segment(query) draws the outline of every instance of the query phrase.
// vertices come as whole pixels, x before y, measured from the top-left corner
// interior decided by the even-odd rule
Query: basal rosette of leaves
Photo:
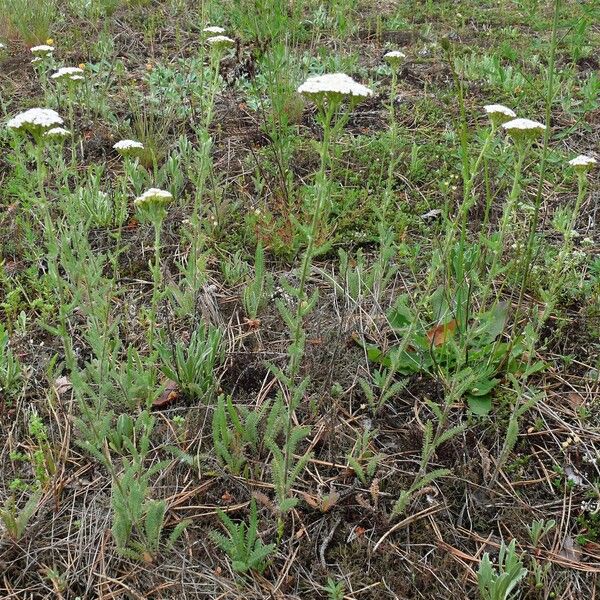
[[[494,391],[508,373],[520,373],[527,370],[528,376],[544,368],[544,363],[540,361],[529,364],[522,339],[512,343],[503,336],[509,315],[508,307],[505,302],[498,302],[471,320],[463,336],[458,333],[457,324],[444,297],[444,290],[440,288],[431,296],[431,318],[427,327],[408,305],[408,296],[401,295],[386,316],[396,338],[402,341],[385,351],[377,345],[361,340],[356,340],[365,348],[369,360],[405,376],[422,373],[443,381],[458,380],[463,396],[473,414],[486,415],[491,411]],[[435,315],[448,315],[436,320]]]

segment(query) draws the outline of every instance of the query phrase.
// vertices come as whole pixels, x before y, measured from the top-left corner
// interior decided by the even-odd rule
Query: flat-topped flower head
[[[138,141],[128,139],[124,139],[119,141],[113,145],[113,149],[123,156],[128,157],[139,156],[144,149],[144,145]]]
[[[403,52],[396,50],[392,51],[389,51],[383,56],[384,60],[394,68],[398,68],[403,61],[406,57],[406,56]]]
[[[579,155],[569,161],[568,160],[568,164],[574,168],[576,172],[581,173],[585,173],[593,168],[597,164],[597,160],[595,158],[584,155]]]
[[[206,38],[206,42],[210,47],[214,49],[221,50],[231,47],[235,45],[235,41],[229,37],[224,35],[217,35]]]
[[[225,33],[225,29],[223,27],[215,26],[207,26],[202,29],[203,33],[208,34],[215,36],[217,35],[221,35]]]
[[[49,129],[62,125],[64,121],[57,112],[51,109],[41,108],[33,108],[15,116],[7,122],[7,128],[16,131],[25,132],[29,132],[35,136],[41,134]]]
[[[71,136],[71,132],[67,129],[60,127],[53,127],[45,132],[43,135],[44,138],[47,138],[52,140],[61,141]]]
[[[354,101],[361,100],[374,94],[369,88],[357,82],[346,74],[338,73],[310,76],[304,83],[299,86],[297,91],[317,103],[324,98],[328,100],[335,100],[350,99]]]
[[[142,207],[150,205],[165,205],[171,202],[173,198],[172,194],[168,191],[156,188],[151,188],[135,199],[134,204],[138,207]]]
[[[503,123],[502,126],[513,139],[516,142],[533,141],[542,133],[546,130],[546,126],[539,122],[525,118],[516,118]]]
[[[83,75],[84,71],[78,67],[61,67],[56,72],[51,75],[51,79],[59,81],[80,81],[84,79]]]
[[[30,50],[32,54],[37,57],[48,57],[52,54],[55,49],[53,45],[43,44],[42,45],[38,45],[31,48]]]
[[[499,104],[490,104],[483,107],[486,113],[490,119],[492,123],[495,127],[502,125],[507,122],[516,118],[516,113],[511,109],[503,105]]]

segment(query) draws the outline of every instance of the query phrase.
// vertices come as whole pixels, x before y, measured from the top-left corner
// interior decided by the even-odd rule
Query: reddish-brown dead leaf
[[[152,409],[162,409],[178,400],[180,395],[178,387],[176,383],[171,380],[167,380],[165,384],[165,388],[161,395],[153,402]]]
[[[447,323],[438,325],[434,327],[427,332],[427,336],[429,341],[433,343],[434,347],[438,347],[444,344],[453,334],[456,328],[457,324],[456,320],[453,319]]]
[[[319,503],[318,498],[312,496],[305,492],[302,492],[303,497],[306,503],[313,508],[316,509],[319,507]]]

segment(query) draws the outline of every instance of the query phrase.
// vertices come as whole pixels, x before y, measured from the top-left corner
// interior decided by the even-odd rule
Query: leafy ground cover
[[[356,598],[480,598],[484,600],[594,598],[600,568],[600,242],[598,181],[600,7],[597,2],[301,0],[159,0],[0,0],[0,474],[0,588],[3,598]]]

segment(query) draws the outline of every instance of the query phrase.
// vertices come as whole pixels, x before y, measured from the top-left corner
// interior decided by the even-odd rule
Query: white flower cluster
[[[225,34],[225,29],[221,27],[217,26],[206,26],[202,31],[205,33],[215,35]]]
[[[61,67],[54,73],[51,76],[52,79],[59,80],[80,81],[84,79],[83,75],[84,71],[78,67]]]
[[[0,50],[2,50],[6,49],[6,45],[4,43],[0,43]]]
[[[488,105],[484,105],[484,109],[487,114],[501,114],[508,117],[512,119],[516,118],[516,113],[511,109],[503,105],[499,104],[492,104]]]
[[[215,36],[209,37],[206,39],[206,43],[215,48],[222,48],[231,46],[235,45],[235,41],[229,37],[224,35],[217,35]]]
[[[60,127],[54,127],[43,133],[44,137],[58,140],[65,139],[71,135],[70,131],[64,128]]]
[[[499,104],[492,104],[483,106],[485,111],[493,125],[497,127],[511,120],[516,118],[516,113],[511,109],[503,105]]]
[[[51,55],[55,49],[54,46],[44,44],[38,45],[31,48],[30,50],[32,54],[37,57],[47,57]]]
[[[568,164],[573,167],[577,172],[584,173],[593,168],[597,164],[597,160],[595,158],[584,155],[580,155],[568,161]]]
[[[316,98],[324,96],[337,96],[357,98],[366,98],[373,94],[372,90],[356,81],[347,75],[342,73],[334,73],[309,77],[303,84],[298,87],[298,92],[311,98]]]
[[[403,52],[395,50],[394,51],[390,51],[388,52],[384,55],[384,59],[391,60],[398,59],[402,59],[406,58],[406,56]]]
[[[144,146],[141,142],[129,139],[125,139],[119,141],[113,145],[113,149],[123,156],[135,156],[139,155],[144,150]]]
[[[154,203],[165,204],[171,201],[173,197],[171,193],[167,191],[156,188],[150,188],[140,196],[133,201],[136,206],[141,206]]]
[[[55,110],[43,108],[32,108],[14,117],[7,122],[7,128],[15,130],[43,130],[62,125],[64,121]]]
[[[122,150],[139,149],[144,149],[144,145],[140,142],[133,140],[128,139],[124,139],[119,141],[113,145],[113,148],[118,151]]]
[[[507,122],[502,125],[509,133],[517,131],[532,132],[537,132],[546,130],[546,125],[536,121],[530,119],[524,118],[515,118]]]

